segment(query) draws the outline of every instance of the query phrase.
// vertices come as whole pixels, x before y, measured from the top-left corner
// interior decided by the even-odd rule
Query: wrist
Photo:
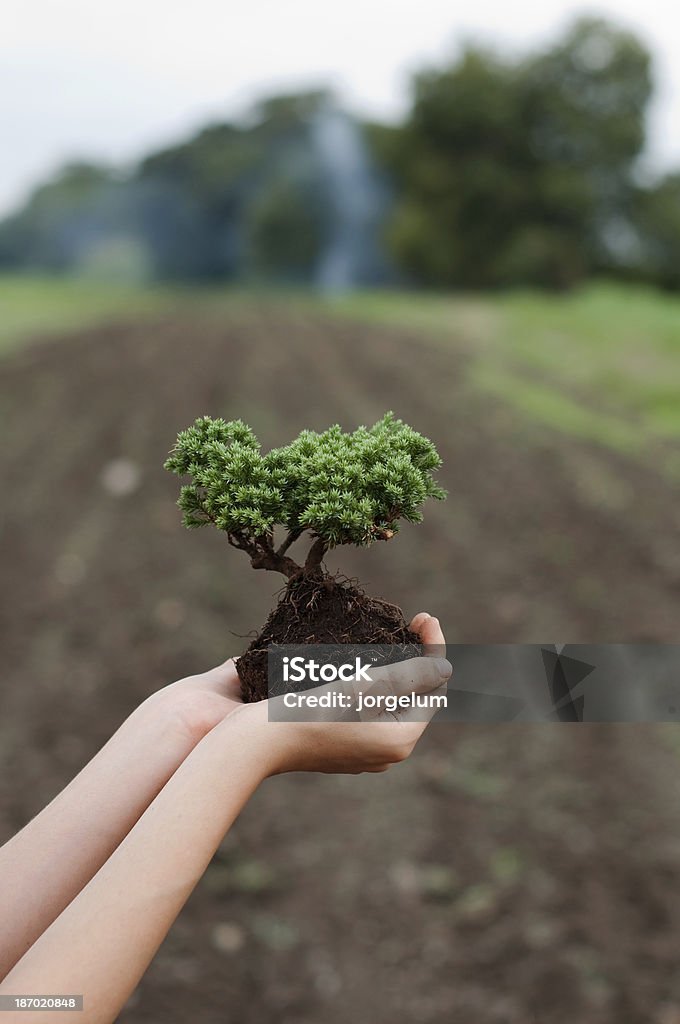
[[[191,693],[174,688],[174,684],[150,695],[136,710],[129,720],[139,722],[143,729],[155,732],[161,730],[166,737],[189,751],[215,726],[213,715],[207,713],[202,701]]]
[[[225,731],[225,740],[231,744],[238,743],[252,760],[256,771],[261,781],[268,777],[290,770],[291,756],[291,723],[270,721],[268,715],[268,701],[262,701],[244,705],[227,718],[218,728]]]

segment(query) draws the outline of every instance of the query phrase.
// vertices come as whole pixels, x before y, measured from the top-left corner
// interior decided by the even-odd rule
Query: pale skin
[[[268,721],[267,701],[243,706],[232,659],[213,670],[172,684],[142,703],[84,769],[37,817],[0,849],[0,994],[84,994],[84,1011],[59,1011],[60,1023],[103,1024],[115,1020],[244,804],[266,777],[288,771],[339,773],[379,772],[407,758],[428,723],[410,720],[407,713],[370,722]],[[452,667],[444,660],[432,657],[415,659],[382,670],[380,685],[387,692],[438,692],[445,686]],[[438,620],[423,612],[410,623],[425,645],[445,644]],[[3,1024],[53,1021],[51,1011],[3,1012]]]

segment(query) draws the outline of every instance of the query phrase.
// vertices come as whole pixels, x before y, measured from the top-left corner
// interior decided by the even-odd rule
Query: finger
[[[426,621],[431,618],[430,613],[425,612],[421,612],[414,616],[414,617],[409,624],[409,629],[414,632],[420,635],[423,626]]]
[[[426,726],[438,711],[446,707],[446,700],[448,683],[445,680],[439,688],[430,692],[430,702],[426,708],[412,706],[403,710],[400,717],[402,723],[406,723],[419,724],[421,727],[420,732],[424,731]]]
[[[429,658],[419,657],[376,668],[371,671],[372,682],[369,688],[370,693],[390,693],[398,696],[412,693],[426,693],[439,688],[451,676],[453,666],[444,658]]]
[[[424,644],[433,645],[445,644],[445,642],[439,621],[434,615],[428,615],[420,631],[420,637]]]
[[[446,684],[453,668],[446,659],[421,657],[371,670],[372,683],[365,689],[360,713],[362,720],[392,720],[396,723],[407,721],[420,721],[427,723],[442,703],[438,698],[425,707],[415,707],[410,703],[405,706],[402,702],[413,694],[428,694],[439,693]],[[367,696],[374,699],[369,702]]]
[[[240,691],[240,680],[236,670],[234,658],[230,658],[221,664],[197,677],[201,679],[201,683],[220,694],[234,699],[238,698]]]
[[[446,657],[446,650],[445,639],[438,619],[428,613],[420,612],[411,622],[409,628],[419,634],[424,649],[423,654],[429,657]]]

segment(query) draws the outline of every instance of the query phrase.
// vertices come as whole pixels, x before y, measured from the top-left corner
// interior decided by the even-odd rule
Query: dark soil
[[[401,656],[420,653],[420,638],[409,629],[401,608],[383,601],[371,598],[352,583],[327,574],[317,575],[301,574],[289,582],[262,630],[236,663],[244,702],[254,702],[268,698],[268,649],[270,645],[349,645],[345,652],[347,659],[353,658],[351,645],[375,645],[397,647]]]

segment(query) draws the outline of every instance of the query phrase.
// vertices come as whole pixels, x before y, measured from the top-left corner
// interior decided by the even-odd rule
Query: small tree
[[[367,546],[377,540],[389,540],[398,531],[400,518],[414,523],[422,520],[421,506],[428,497],[443,499],[446,493],[433,479],[432,472],[442,464],[434,444],[388,412],[376,425],[346,433],[337,425],[321,433],[305,430],[290,444],[262,455],[256,435],[244,422],[203,417],[181,434],[165,465],[170,472],[191,477],[193,482],[182,487],[178,501],[186,527],[195,528],[211,523],[226,533],[229,543],[249,554],[253,567],[279,571],[287,577],[318,571],[327,549],[343,544]],[[289,557],[288,548],[306,532],[313,539],[303,566]],[[274,540],[275,527],[283,527],[287,533],[276,547]]]
[[[421,521],[421,506],[428,497],[444,499],[445,493],[432,477],[441,461],[433,443],[389,413],[373,426],[346,433],[337,425],[321,433],[305,430],[288,445],[263,454],[252,430],[240,420],[232,421],[202,417],[180,435],[165,465],[169,471],[192,478],[181,490],[179,500],[185,526],[195,528],[211,523],[226,533],[229,544],[248,553],[253,568],[279,571],[289,582],[265,626],[236,663],[244,701],[260,700],[268,696],[267,651],[271,644],[286,643],[412,645],[419,642],[396,605],[370,598],[349,581],[340,581],[324,572],[322,562],[328,549],[342,544],[369,545],[378,540],[390,540],[398,530],[400,520]],[[290,547],[304,535],[310,540],[305,559],[300,563],[291,558]]]

